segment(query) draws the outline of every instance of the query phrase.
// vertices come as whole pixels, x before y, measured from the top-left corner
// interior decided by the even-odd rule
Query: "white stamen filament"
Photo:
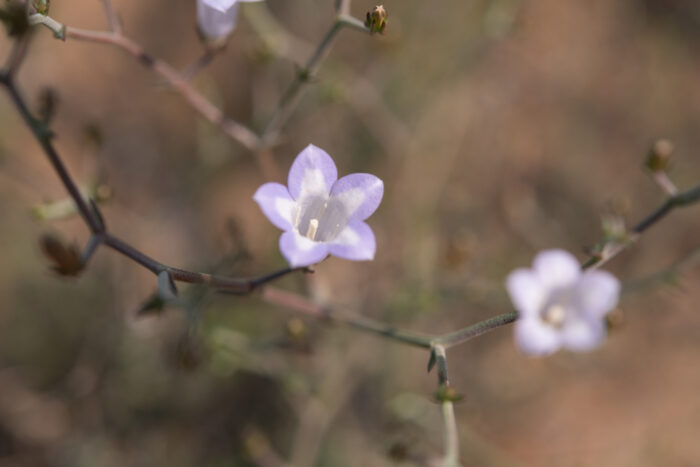
[[[311,219],[309,223],[309,227],[306,234],[306,237],[312,240],[315,240],[316,234],[318,229],[319,223],[318,219],[313,218],[315,219]]]

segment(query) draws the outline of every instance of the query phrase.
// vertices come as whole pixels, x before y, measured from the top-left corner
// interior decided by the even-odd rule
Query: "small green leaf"
[[[164,302],[168,302],[176,300],[177,296],[177,289],[173,280],[168,271],[163,270],[158,275],[158,292],[159,296]]]
[[[431,349],[430,356],[427,367],[427,372],[430,373],[430,372],[435,365],[437,361],[435,349]]]

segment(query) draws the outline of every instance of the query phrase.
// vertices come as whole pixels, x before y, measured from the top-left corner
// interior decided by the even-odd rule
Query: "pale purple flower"
[[[532,355],[548,355],[563,347],[573,351],[586,351],[591,350],[601,344],[606,334],[605,315],[615,307],[618,301],[620,290],[620,283],[611,273],[598,270],[589,270],[583,271],[575,257],[564,250],[546,250],[539,253],[534,260],[532,269],[517,269],[508,276],[506,283],[511,300],[519,313],[519,318],[515,324],[515,341],[522,352]]]
[[[234,29],[236,24],[238,9],[238,3],[243,2],[252,2],[261,0],[197,0],[197,12],[198,26],[201,33],[206,39],[214,41],[223,39],[231,33]]]
[[[267,183],[261,186],[254,195],[254,199],[271,222],[284,231],[279,240],[280,251],[292,267],[308,266],[322,261],[328,254],[351,260],[370,260],[374,258],[376,243],[373,231],[364,221],[378,208],[383,195],[383,182],[373,174],[355,173],[338,179],[336,166],[331,157],[323,150],[310,144],[295,158],[288,175],[288,188],[278,183]]]

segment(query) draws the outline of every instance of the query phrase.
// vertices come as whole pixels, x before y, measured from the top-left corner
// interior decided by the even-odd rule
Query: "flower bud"
[[[666,139],[658,139],[652,146],[643,165],[652,172],[666,172],[670,166],[671,158],[674,150],[674,146],[672,142]]]
[[[384,34],[387,22],[388,15],[386,9],[381,5],[377,5],[371,12],[367,12],[365,25],[370,29],[370,34],[377,32],[381,34]]]
[[[211,45],[221,45],[232,32],[235,29],[238,11],[238,3],[243,2],[260,1],[258,0],[197,0],[197,13],[198,29],[200,34],[205,41]]]
[[[50,0],[33,0],[32,3],[33,8],[35,9],[37,13],[44,15],[48,15],[49,11],[50,4]]]

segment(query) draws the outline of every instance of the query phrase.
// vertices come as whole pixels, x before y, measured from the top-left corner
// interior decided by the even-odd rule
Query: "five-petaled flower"
[[[238,9],[238,3],[243,2],[252,2],[261,0],[197,0],[197,17],[199,30],[203,37],[209,41],[219,41],[225,39],[234,29],[236,24]]]
[[[376,244],[373,231],[364,221],[378,208],[383,195],[383,182],[374,175],[362,173],[351,174],[338,179],[336,166],[331,157],[323,150],[310,144],[295,158],[288,175],[288,187],[275,183],[267,183],[261,186],[254,195],[254,199],[271,222],[284,231],[279,240],[279,246],[283,255],[292,267],[302,267],[321,262],[328,254],[351,260],[370,260],[374,258]]]
[[[515,341],[522,352],[532,355],[548,355],[563,347],[573,351],[588,351],[598,346],[603,340],[606,334],[605,315],[615,307],[618,301],[620,289],[619,281],[610,273],[598,270],[589,270],[583,271],[574,256],[564,250],[547,250],[539,253],[534,260],[532,269],[517,269],[508,276],[506,283],[508,292],[513,303],[519,313],[519,318],[515,324]]]

